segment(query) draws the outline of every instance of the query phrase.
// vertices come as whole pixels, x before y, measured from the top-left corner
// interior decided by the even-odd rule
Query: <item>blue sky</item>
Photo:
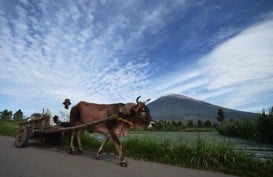
[[[258,112],[273,105],[273,0],[267,0],[166,0],[159,1],[101,0],[34,0],[0,0],[0,110],[8,109],[14,111],[22,109],[26,116],[34,112],[41,112],[42,108],[49,108],[54,114],[61,107],[64,98],[69,97],[74,105],[81,100],[100,103],[131,102],[139,95],[144,99],[150,98],[154,100],[161,96],[174,93],[181,94],[226,107],[246,111]]]

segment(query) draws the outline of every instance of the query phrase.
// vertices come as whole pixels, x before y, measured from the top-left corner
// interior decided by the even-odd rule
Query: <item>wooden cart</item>
[[[23,148],[23,147],[27,146],[29,138],[36,138],[40,139],[47,144],[56,145],[61,143],[65,135],[65,133],[74,130],[83,129],[93,125],[98,124],[107,120],[114,119],[114,117],[113,116],[107,117],[103,119],[85,124],[83,124],[75,126],[66,127],[58,126],[53,126],[49,124],[49,121],[50,117],[48,114],[44,114],[40,116],[42,117],[32,119],[28,121],[18,123],[18,127],[15,138],[15,146],[19,148]]]

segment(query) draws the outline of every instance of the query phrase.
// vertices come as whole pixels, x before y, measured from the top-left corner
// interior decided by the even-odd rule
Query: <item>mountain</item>
[[[150,113],[154,120],[207,120],[216,121],[217,116],[219,108],[222,108],[224,111],[226,120],[230,119],[234,119],[253,118],[257,117],[256,113],[245,112],[231,109],[225,108],[202,101],[198,100],[182,95],[176,94],[171,95],[163,96],[152,102],[147,105],[150,109]]]

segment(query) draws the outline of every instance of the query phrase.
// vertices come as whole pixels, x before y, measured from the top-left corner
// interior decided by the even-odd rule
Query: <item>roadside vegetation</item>
[[[15,136],[17,128],[17,124],[14,122],[0,122],[0,133],[1,135],[10,136]]]
[[[17,122],[24,120],[23,112],[20,109],[13,114],[12,112],[6,109],[2,111],[0,111],[0,133],[1,135],[10,136],[15,136],[15,135],[17,128]]]
[[[256,159],[254,155],[236,149],[236,145],[229,142],[224,143],[216,140],[208,142],[198,136],[194,142],[180,141],[175,144],[171,143],[171,141],[167,139],[161,141],[144,138],[130,138],[123,141],[123,151],[125,156],[144,160],[153,161],[178,166],[201,169],[217,171],[240,176],[255,177],[270,177],[273,173],[273,158],[264,161]],[[95,151],[99,148],[100,142],[96,138],[92,137],[86,132],[82,137],[82,141],[85,149],[90,149]],[[110,142],[105,145],[105,152],[109,152],[116,153],[114,145]]]
[[[185,121],[173,121],[159,120],[157,121],[156,121],[153,127],[153,131],[175,131],[194,132],[202,132],[211,131],[215,130],[215,125],[209,120],[204,121],[200,120],[196,121],[191,120]]]
[[[236,145],[229,142],[224,143],[221,141],[206,141],[198,136],[194,142],[189,142],[184,139],[174,144],[168,139],[157,140],[145,138],[129,138],[122,141],[123,146],[124,156],[139,159],[173,165],[177,166],[217,171],[240,176],[253,177],[270,177],[273,173],[273,158],[266,160],[267,161],[256,159],[254,155],[236,149]],[[82,142],[85,149],[96,151],[99,147],[101,142],[87,133],[84,133],[82,137]],[[15,135],[17,125],[13,122],[4,123],[0,121],[0,134],[4,135],[13,136]],[[106,144],[104,151],[108,153],[117,153],[113,144],[111,141]],[[67,140],[66,144],[68,144]]]
[[[207,141],[198,136],[195,140],[190,142],[184,139],[174,143],[169,139],[161,139],[163,140],[144,138],[129,138],[122,140],[124,156],[167,164],[178,166],[208,170],[218,171],[239,176],[256,177],[270,177],[273,173],[273,156],[271,159],[263,160],[257,159],[253,154],[247,153],[242,150],[238,150],[235,144],[228,142],[224,143],[218,140],[211,141]],[[272,114],[262,114],[254,121],[247,120],[227,122],[223,121],[217,128],[218,131],[228,132],[234,136],[238,137],[239,133],[241,138],[255,139],[257,138],[266,142],[270,142],[272,139]],[[166,122],[162,121],[157,125],[160,130],[165,131],[176,128],[180,131],[211,131],[215,130],[212,125],[210,126],[205,126],[205,122],[189,122],[185,125],[178,122]],[[14,136],[17,128],[16,120],[11,119],[0,119],[0,134],[10,136]],[[87,133],[83,133],[82,140],[85,149],[89,149],[95,151],[98,149],[101,142]],[[105,152],[117,153],[113,144],[111,141],[105,145]],[[226,128],[230,126],[234,128],[232,129]]]
[[[227,122],[223,122],[216,127],[216,130],[222,135],[230,136],[235,137],[247,139],[265,143],[273,144],[273,107],[271,107],[268,112],[268,114],[267,115],[263,109],[262,113],[255,119],[234,120]]]

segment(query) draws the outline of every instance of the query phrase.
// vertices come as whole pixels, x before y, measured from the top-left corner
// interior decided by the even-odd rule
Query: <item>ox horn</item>
[[[139,101],[139,98],[142,96],[138,96],[136,100],[137,105]]]
[[[144,101],[144,104],[146,104],[152,99],[146,99],[148,100]]]

